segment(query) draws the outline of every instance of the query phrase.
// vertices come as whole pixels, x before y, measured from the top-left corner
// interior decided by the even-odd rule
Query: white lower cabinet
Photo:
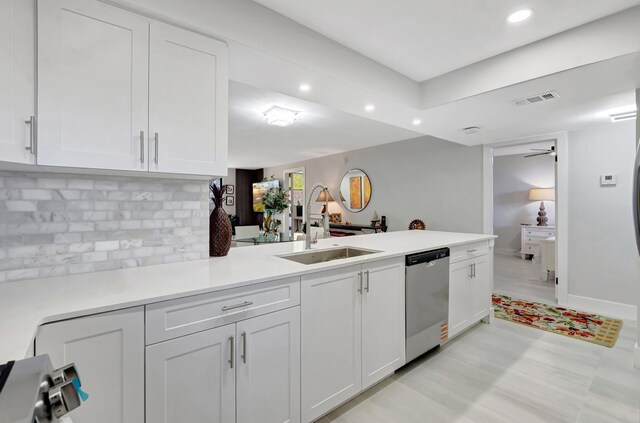
[[[237,395],[237,423],[298,423],[300,419],[300,307],[295,307],[237,323],[237,337],[239,344],[237,355],[236,391]]]
[[[370,265],[354,266],[302,277],[301,297],[302,313],[302,422],[313,421],[386,376],[404,364],[405,357],[404,350],[404,263],[401,258],[377,262]]]
[[[295,423],[300,421],[300,307],[295,307],[148,346],[146,352],[146,404],[147,422],[169,423],[195,422],[230,423],[234,422]]]
[[[72,413],[73,423],[141,423],[145,421],[144,410],[144,307],[136,307],[108,313],[100,314],[43,325],[39,328],[36,338],[36,354],[48,354],[55,368],[74,362],[79,370],[83,390],[89,394],[89,399]]]
[[[171,340],[147,347],[146,352],[146,422],[194,422],[233,423],[235,419],[235,370],[232,366],[235,331],[235,323]]]
[[[474,258],[452,263],[450,267],[449,308],[448,333],[449,338],[453,337],[490,314],[492,301],[492,282],[490,260],[490,255],[484,254]]]

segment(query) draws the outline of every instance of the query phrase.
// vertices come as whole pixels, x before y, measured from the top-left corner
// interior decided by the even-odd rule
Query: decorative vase
[[[209,252],[211,257],[221,256],[225,256],[227,255],[231,245],[232,235],[232,226],[227,214],[221,207],[216,207],[210,215],[210,233]]]
[[[263,229],[265,234],[271,234],[269,235],[277,234],[278,227],[281,222],[273,217],[280,211],[271,209],[265,209],[263,223]]]
[[[209,251],[210,257],[226,256],[230,248],[232,239],[232,226],[229,217],[222,207],[224,191],[226,190],[226,186],[218,187],[212,184],[210,187],[212,194],[215,207],[213,211],[210,215],[210,230]]]

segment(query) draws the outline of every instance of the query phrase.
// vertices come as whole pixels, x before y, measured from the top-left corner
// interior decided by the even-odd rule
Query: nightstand
[[[555,226],[535,226],[521,225],[521,258],[526,259],[528,255],[533,255],[539,251],[541,241],[547,238],[556,236],[556,231]]]

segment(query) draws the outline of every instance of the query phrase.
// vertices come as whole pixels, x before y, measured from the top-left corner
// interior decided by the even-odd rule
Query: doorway
[[[285,185],[285,189],[289,190],[290,205],[288,209],[283,212],[283,230],[286,238],[295,240],[304,230],[305,218],[305,167],[298,168],[288,169],[283,172],[283,180]]]
[[[494,248],[494,292],[516,298],[542,302],[548,304],[566,304],[566,206],[566,154],[559,153],[566,150],[566,132],[488,145],[484,146],[485,162],[484,189],[485,193],[485,232],[498,235]]]

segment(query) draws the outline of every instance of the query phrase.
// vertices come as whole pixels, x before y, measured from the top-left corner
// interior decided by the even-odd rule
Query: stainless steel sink
[[[278,256],[278,257],[307,265],[332,261],[372,254],[380,252],[376,250],[371,250],[352,247],[342,247],[338,248],[321,250],[312,250],[299,253]]]

